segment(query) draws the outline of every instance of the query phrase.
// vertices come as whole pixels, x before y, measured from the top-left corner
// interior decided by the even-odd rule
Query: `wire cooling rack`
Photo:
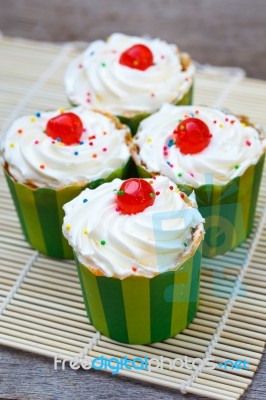
[[[182,368],[177,371],[166,368],[158,371],[132,370],[121,370],[120,374],[142,381],[154,383],[188,393],[224,400],[238,399],[249,386],[260,362],[266,338],[266,280],[265,258],[266,244],[266,177],[264,173],[256,215],[256,221],[251,237],[240,247],[222,257],[203,260],[200,295],[200,305],[196,318],[182,333],[163,342],[145,346],[134,346],[117,343],[99,334],[88,321],[82,299],[77,273],[73,262],[50,259],[31,249],[23,238],[18,221],[4,178],[0,175],[0,212],[1,228],[0,243],[0,344],[51,357],[60,354],[63,358],[83,354],[92,359],[103,355],[107,358],[114,357],[167,357],[171,359],[188,357],[202,359],[201,368],[197,370]],[[0,122],[3,132],[16,117],[49,109],[67,106],[63,88],[62,76],[69,61],[79,52],[80,45],[74,44],[59,45],[1,38],[0,43],[1,60],[0,67],[1,82],[0,87]],[[231,76],[226,69],[211,68],[204,69],[197,74],[194,103],[227,107],[234,113],[249,115],[254,121],[266,125],[264,106],[266,101],[266,82],[244,79],[241,70]],[[227,360],[247,360],[250,370],[243,369],[225,370],[218,367]],[[206,368],[206,362],[209,356],[213,356],[216,367],[213,371]]]

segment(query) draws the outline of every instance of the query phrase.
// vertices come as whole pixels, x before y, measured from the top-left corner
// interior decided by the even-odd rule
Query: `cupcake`
[[[191,104],[192,98],[192,87],[195,68],[188,54],[180,52],[176,46],[159,39],[152,39],[145,37],[130,36],[114,32],[107,41],[99,40],[92,42],[84,52],[71,62],[65,74],[65,87],[66,93],[71,103],[77,105],[90,106],[104,110],[114,115],[120,116],[123,122],[127,122],[134,131],[140,120],[149,114],[155,112],[165,102],[177,104]]]
[[[63,228],[63,233],[74,250],[88,317],[97,330],[109,337],[120,342],[142,344],[163,340],[175,335],[185,328],[194,317],[197,309],[201,258],[200,245],[204,233],[203,220],[193,200],[189,198],[178,190],[175,184],[165,177],[158,176],[155,180],[132,178],[125,181],[118,179],[100,186],[94,190],[86,189],[78,196],[64,206],[65,214]]]
[[[123,126],[115,117],[99,112],[78,107],[72,109],[67,112],[59,111],[39,113],[32,117],[26,116],[15,121],[6,134],[0,148],[5,175],[15,204],[22,228],[26,238],[32,247],[49,256],[64,258],[73,258],[73,252],[62,234],[63,211],[62,206],[76,196],[86,187],[93,188],[104,182],[109,181],[117,177],[123,177],[130,155],[128,144],[130,140],[130,134],[127,127]]]
[[[189,195],[194,189],[200,211],[206,220],[205,228],[206,232],[203,248],[203,256],[212,257],[226,252],[237,246],[248,237],[252,229],[255,211],[265,154],[265,141],[259,131],[244,117],[238,117],[212,108],[193,106],[176,107],[166,103],[159,111],[142,122],[134,139],[132,154],[141,177],[147,177],[156,174],[161,174],[168,177]]]

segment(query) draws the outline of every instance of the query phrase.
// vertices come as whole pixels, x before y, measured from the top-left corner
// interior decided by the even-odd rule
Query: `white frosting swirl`
[[[133,142],[139,146],[139,153],[134,156],[138,164],[143,163],[149,172],[160,173],[178,184],[188,184],[195,188],[207,184],[224,185],[234,178],[242,175],[250,165],[256,164],[264,151],[264,144],[260,139],[258,131],[253,127],[243,124],[233,115],[229,115],[215,109],[205,107],[191,106],[177,107],[166,103],[158,112],[143,120]],[[182,154],[177,146],[170,141],[174,139],[173,131],[181,121],[190,117],[200,118],[208,127],[212,136],[210,143],[204,150],[196,154]]]
[[[118,129],[113,119],[98,112],[80,107],[77,107],[67,111],[74,113],[79,116],[83,124],[83,132],[78,145],[65,145],[44,134],[48,120],[60,114],[60,111],[38,113],[33,117],[22,117],[15,121],[6,134],[1,144],[1,150],[3,161],[7,163],[10,174],[19,182],[34,185],[38,187],[47,187],[58,188],[75,184],[84,185],[98,179],[107,177],[115,170],[124,167],[130,156],[129,149],[126,143],[126,138],[128,134],[128,130],[124,128]]]
[[[123,279],[128,276],[135,275],[150,277],[168,270],[175,269],[185,257],[189,257],[195,250],[200,240],[200,236],[203,232],[202,218],[197,208],[193,207],[181,198],[179,190],[168,178],[159,176],[152,181],[155,192],[161,192],[155,198],[154,204],[148,207],[142,212],[130,215],[120,213],[116,208],[116,190],[119,190],[123,181],[117,178],[110,183],[105,183],[94,190],[86,189],[75,199],[64,205],[65,216],[63,227],[63,233],[74,250],[80,262],[88,267],[109,277],[113,276]],[[198,225],[198,237],[192,237],[193,231]]]
[[[115,33],[110,36],[107,42],[100,40],[92,42],[85,52],[72,61],[65,74],[65,87],[67,95],[73,104],[80,104],[102,109],[116,115],[135,114],[146,112],[150,113],[156,111],[165,102],[176,103],[187,93],[192,84],[192,79],[196,69],[192,63],[183,71],[177,46],[161,40],[132,36]],[[154,60],[154,65],[143,71],[119,64],[121,53],[136,44],[144,44],[152,51]]]

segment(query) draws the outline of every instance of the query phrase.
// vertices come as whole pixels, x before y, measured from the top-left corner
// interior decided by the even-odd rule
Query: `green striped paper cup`
[[[247,239],[252,230],[259,190],[263,169],[265,155],[263,155],[256,165],[252,165],[247,169],[243,175],[232,180],[227,184],[222,186],[209,184],[195,188],[185,185],[178,185],[180,189],[188,195],[194,190],[200,212],[205,219],[205,234],[203,246],[203,255],[206,257],[214,257],[225,253],[240,245],[243,241]],[[152,177],[142,166],[137,166],[139,177],[145,177]]]
[[[129,118],[122,116],[117,116],[123,124],[126,124],[130,129],[132,136],[133,136],[137,133],[138,127],[141,121],[151,115],[152,114],[147,113],[143,113],[135,116],[131,118]],[[193,84],[192,84],[189,90],[183,97],[183,98],[176,103],[177,106],[186,105],[190,105],[192,104],[193,92]]]
[[[128,277],[122,280],[113,277],[97,276],[87,267],[83,265],[75,258],[88,317],[94,327],[104,335],[116,341],[132,344],[146,344],[164,340],[174,336],[186,328],[193,319],[196,313],[198,305],[199,285],[201,261],[201,244],[194,255],[188,259],[175,270],[160,274],[152,278],[133,276]]]
[[[42,188],[33,189],[28,186],[15,181],[5,169],[5,175],[21,225],[24,236],[31,246],[46,255],[53,257],[69,259],[73,259],[73,251],[64,237],[62,233],[62,227],[64,215],[63,209],[63,205],[79,195],[81,191],[88,187],[93,189],[105,182],[111,181],[116,178],[124,178],[128,166],[122,169],[118,169],[105,179],[100,179],[84,186],[76,185],[68,186],[62,189]]]

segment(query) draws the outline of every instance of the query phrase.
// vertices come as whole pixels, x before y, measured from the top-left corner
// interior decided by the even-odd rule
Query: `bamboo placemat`
[[[177,371],[168,368],[158,371],[122,370],[120,374],[143,381],[215,399],[228,400],[238,399],[249,386],[262,356],[266,333],[265,284],[266,216],[265,208],[266,194],[266,176],[265,172],[256,215],[256,225],[249,240],[234,251],[213,260],[204,259],[201,278],[200,305],[196,318],[183,332],[174,338],[147,346],[131,346],[117,343],[99,334],[88,322],[83,303],[77,274],[73,261],[62,262],[48,258],[31,249],[24,240],[10,196],[2,175],[0,179],[0,211],[1,225],[0,248],[0,344],[51,357],[58,353],[66,357],[84,354],[92,358],[101,356],[110,357],[155,357],[164,356],[172,359],[190,357],[206,361],[209,355],[215,356],[216,369],[210,371],[203,367],[196,371],[183,368]],[[50,44],[0,38],[1,61],[0,66],[1,85],[0,98],[0,123],[4,132],[13,119],[23,114],[30,114],[67,105],[63,89],[63,74],[66,66],[79,50],[77,45],[67,44],[62,46]],[[195,102],[199,104],[224,106],[237,113],[245,113],[261,124],[266,124],[266,115],[264,109],[266,101],[266,82],[244,79],[239,73],[232,77],[212,70],[196,74]],[[227,359],[248,361],[251,370],[224,370],[217,365]]]

